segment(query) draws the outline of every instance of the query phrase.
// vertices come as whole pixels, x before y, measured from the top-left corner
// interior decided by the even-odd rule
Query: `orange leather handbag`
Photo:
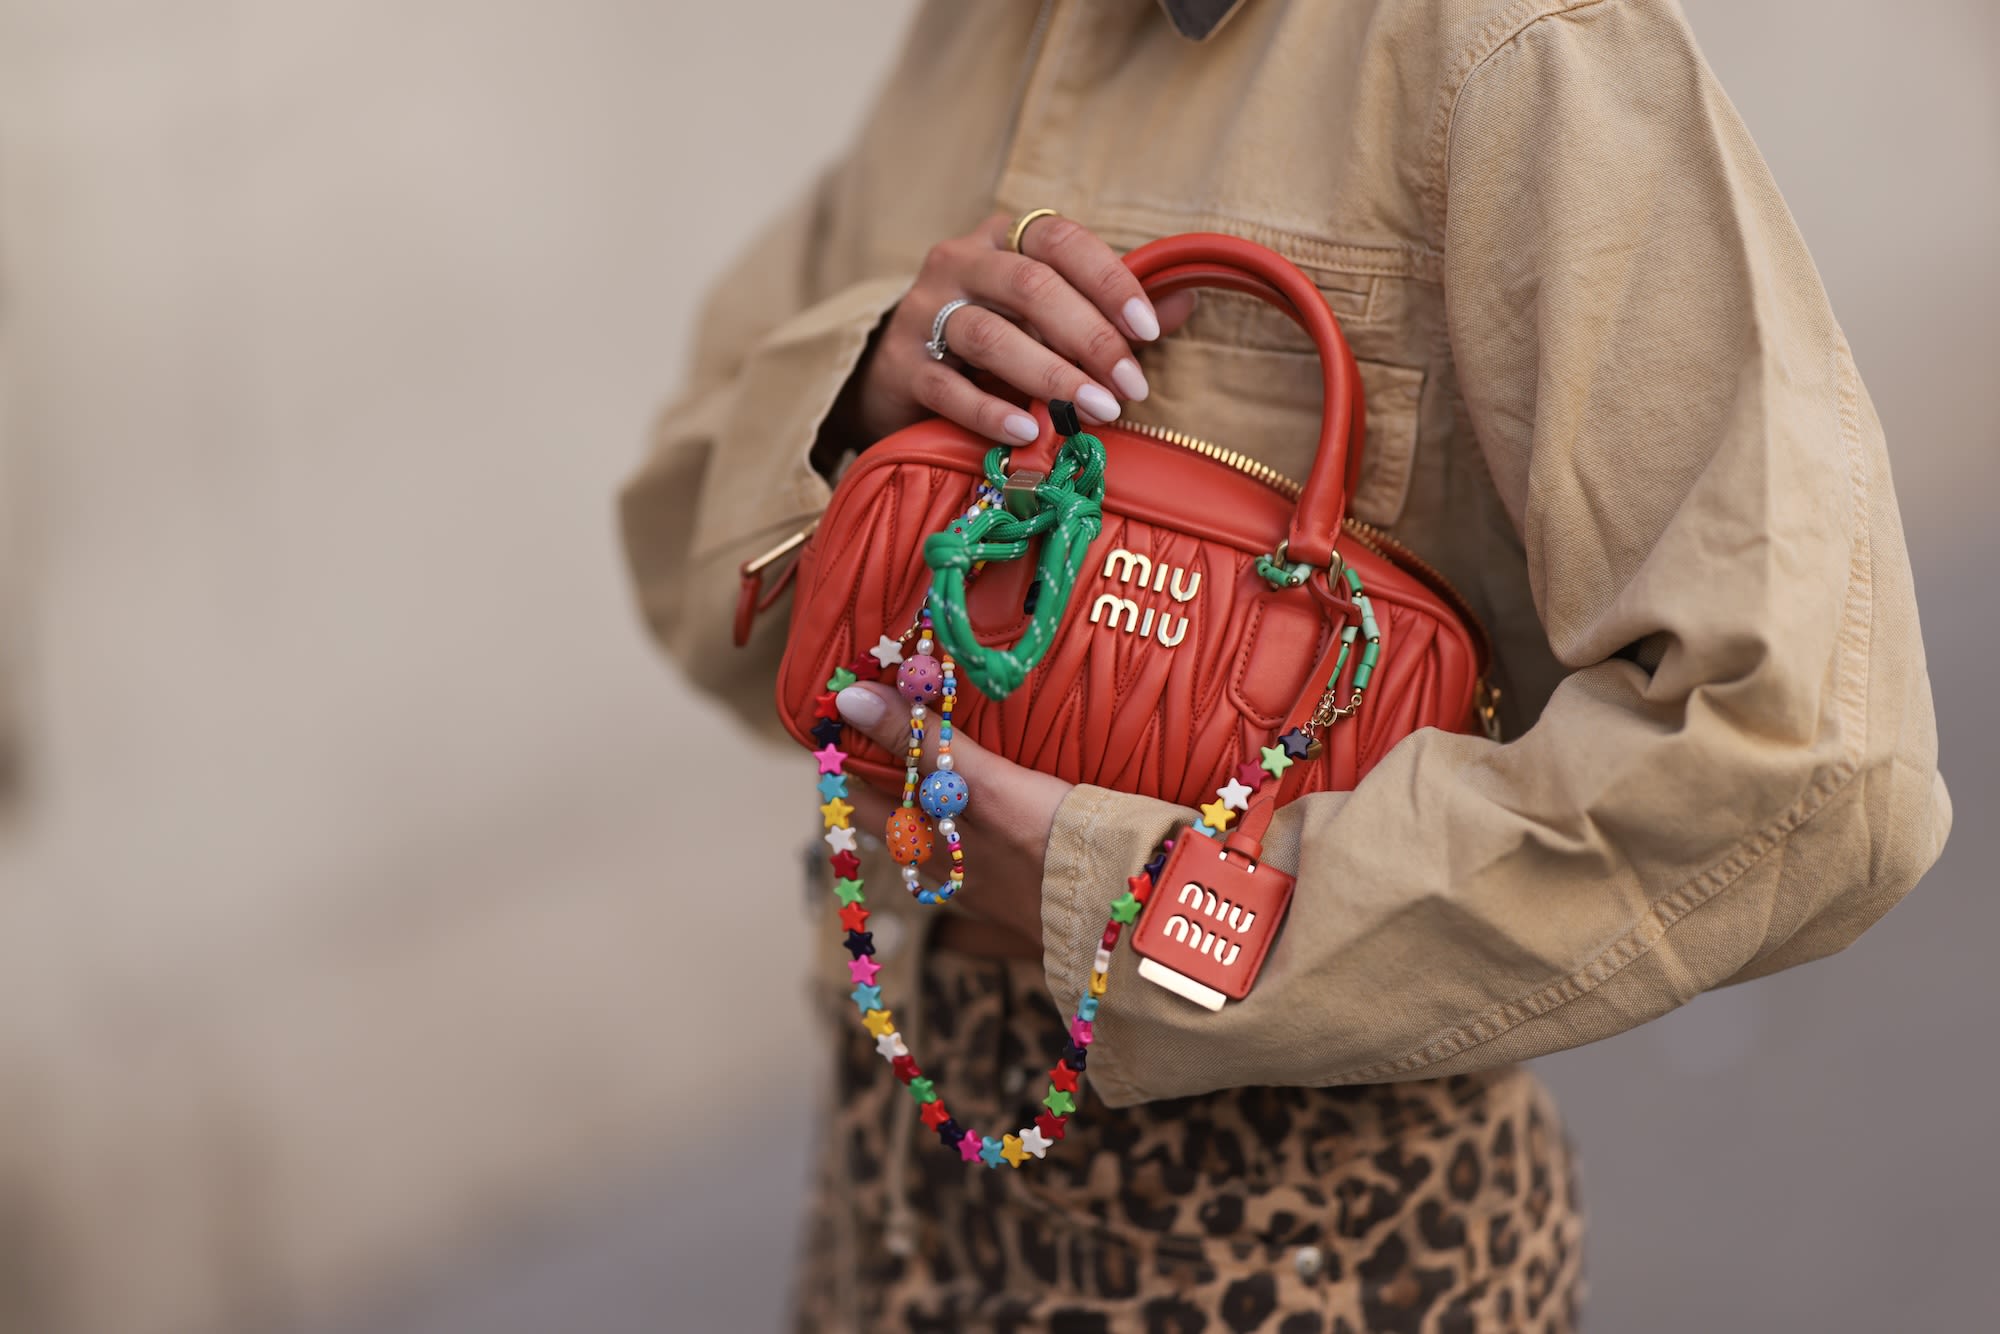
[[[1063,778],[1192,805],[1280,733],[1301,728],[1314,739],[1312,758],[1288,770],[1273,805],[1307,791],[1350,789],[1399,740],[1422,726],[1472,732],[1492,718],[1483,686],[1488,644],[1469,608],[1437,573],[1385,535],[1346,517],[1362,463],[1364,407],[1355,362],[1334,316],[1310,279],[1273,250],[1221,234],[1188,234],[1159,239],[1128,254],[1126,263],[1154,298],[1192,287],[1222,288],[1263,299],[1296,320],[1316,344],[1325,388],[1321,431],[1311,474],[1300,487],[1253,460],[1170,432],[1116,423],[1094,428],[1106,452],[1102,522],[1044,658],[1004,700],[965,691],[956,727],[995,753]],[[797,557],[788,642],[779,673],[776,702],[789,731],[808,746],[828,663],[847,661],[882,637],[905,633],[931,585],[924,542],[964,513],[991,443],[940,418],[915,424],[874,444],[849,468]],[[964,607],[981,644],[1012,644],[1026,628],[1034,564],[1026,559],[989,564],[970,581]],[[849,770],[888,790],[901,785],[903,761],[848,731]],[[1045,404],[1034,405],[1044,435],[1010,456],[1012,477],[1047,473],[1061,443]],[[1342,631],[1362,628],[1353,593],[1357,582],[1373,605],[1366,690],[1352,688],[1367,644]],[[747,566],[742,632],[759,602],[758,569]]]

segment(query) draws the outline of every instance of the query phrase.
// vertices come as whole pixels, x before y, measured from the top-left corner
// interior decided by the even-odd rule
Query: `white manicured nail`
[[[1112,378],[1120,393],[1129,401],[1144,401],[1148,395],[1149,388],[1146,378],[1134,359],[1126,358],[1117,362],[1112,371]]]
[[[856,726],[865,729],[879,722],[884,715],[884,704],[873,692],[854,686],[849,686],[838,693],[835,701],[838,710],[845,719]]]
[[[1150,303],[1138,296],[1128,300],[1121,310],[1129,331],[1133,336],[1143,341],[1152,341],[1160,336],[1160,327],[1156,313]]]
[[[1109,392],[1094,384],[1086,384],[1076,392],[1076,403],[1085,412],[1100,422],[1116,421],[1120,414],[1119,405]]]
[[[1032,442],[1039,437],[1039,427],[1035,419],[1024,414],[1012,414],[1007,417],[1003,424],[1005,432],[1013,438],[1023,442]]]

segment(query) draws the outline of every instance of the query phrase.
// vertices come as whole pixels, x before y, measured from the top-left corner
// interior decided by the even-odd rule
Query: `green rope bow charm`
[[[1105,477],[1105,451],[1099,438],[1077,429],[1068,433],[1046,478],[1008,477],[1004,465],[1010,451],[995,446],[984,459],[988,483],[1007,495],[1007,506],[987,509],[926,538],[922,555],[933,573],[931,600],[935,636],[956,660],[960,672],[992,700],[1002,700],[1019,687],[1046,654],[1068,604],[1087,550],[1101,532]],[[967,575],[981,563],[1020,559],[1037,536],[1043,539],[1027,628],[1012,648],[982,646],[974,636],[965,600]],[[1051,402],[1051,415],[1061,428],[1075,425],[1074,411],[1067,403]]]

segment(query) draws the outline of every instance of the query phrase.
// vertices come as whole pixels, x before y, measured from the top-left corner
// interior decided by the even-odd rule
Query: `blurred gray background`
[[[766,837],[723,856],[693,833],[746,820],[737,793],[796,766],[746,744],[657,664],[627,607],[610,499],[683,364],[693,300],[724,259],[849,133],[912,5],[482,0],[0,0],[0,757],[0,1330],[30,1334],[621,1334],[775,1327],[819,1068],[791,981],[808,952],[791,849]],[[1989,1257],[2000,1238],[1993,1057],[2000,1016],[1994,697],[2000,169],[2000,22],[1991,1],[1687,0],[1688,13],[1798,217],[1889,432],[1917,575],[1958,825],[1944,860],[1908,901],[1843,956],[1698,1001],[1642,1031],[1546,1061],[1585,1158],[1595,1330],[1951,1330],[2000,1328]]]

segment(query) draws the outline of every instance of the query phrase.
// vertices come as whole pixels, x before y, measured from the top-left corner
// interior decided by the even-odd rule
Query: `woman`
[[[1265,844],[1299,889],[1255,1006],[1205,1012],[1137,981],[1121,951],[1070,1138],[1025,1172],[971,1170],[937,1152],[848,1008],[845,958],[826,958],[828,1034],[843,1055],[799,1293],[803,1328],[1277,1330],[1570,1329],[1583,1299],[1577,1173],[1549,1095],[1518,1061],[1627,1030],[1700,993],[1840,950],[1896,902],[1938,855],[1950,818],[1882,430],[1780,194],[1671,0],[1060,0],[1034,5],[928,5],[856,146],[718,287],[704,317],[692,389],[664,415],[652,457],[624,493],[626,539],[650,624],[700,685],[767,727],[783,616],[766,616],[745,654],[728,647],[738,565],[819,511],[843,457],[932,412],[1005,444],[1026,436],[1014,402],[1041,395],[1214,438],[1303,476],[1320,405],[1306,344],[1284,320],[1231,293],[1149,304],[1114,255],[1164,233],[1225,230],[1282,251],[1318,283],[1361,362],[1368,466],[1351,508],[1421,552],[1464,591],[1496,638],[1505,742],[1422,731],[1394,749],[1354,792],[1310,795],[1285,809]],[[967,1123],[1005,1118],[1060,1047],[1110,901],[1184,810],[1023,770],[959,744],[977,799],[962,824],[980,871],[961,908],[905,911],[877,932],[883,992]],[[839,697],[847,722],[891,743],[900,726],[887,692],[859,686]],[[946,361],[925,351],[941,312]],[[869,882],[895,881],[878,846]]]

